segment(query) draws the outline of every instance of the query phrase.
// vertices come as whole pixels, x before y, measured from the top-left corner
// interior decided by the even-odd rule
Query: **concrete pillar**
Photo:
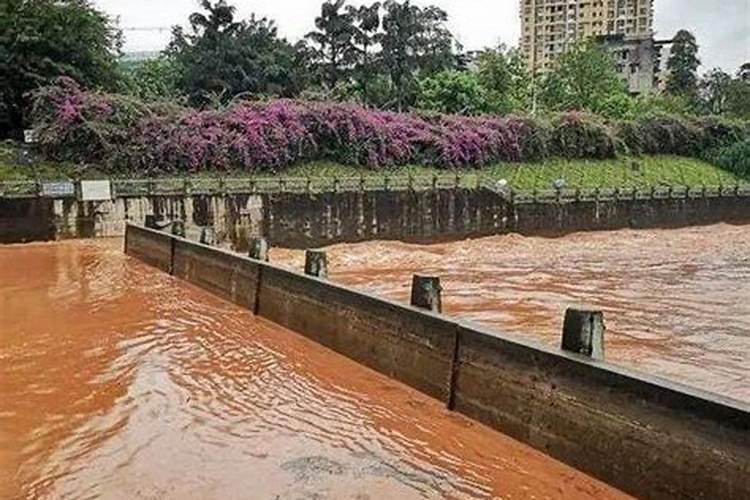
[[[215,233],[213,227],[203,227],[201,230],[200,239],[200,243],[206,245],[212,246],[216,244],[215,237]]]
[[[251,238],[249,242],[249,257],[253,259],[265,262],[269,262],[269,248],[267,240],[264,238]]]
[[[326,253],[322,251],[312,250],[307,250],[305,256],[305,274],[324,279],[328,277],[328,262]]]
[[[437,313],[442,313],[442,303],[441,296],[442,288],[440,282],[440,278],[420,275],[414,275],[412,284],[411,301],[412,306],[428,310]]]
[[[568,309],[565,315],[562,340],[562,348],[563,350],[587,356],[597,360],[604,360],[604,335],[605,329],[602,311],[593,311],[574,309]]]
[[[186,234],[185,226],[185,222],[181,220],[176,220],[172,222],[172,234],[176,236],[184,238]]]

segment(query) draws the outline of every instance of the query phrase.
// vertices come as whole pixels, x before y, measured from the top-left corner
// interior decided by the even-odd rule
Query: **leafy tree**
[[[129,93],[136,96],[145,101],[157,101],[177,98],[181,95],[179,86],[181,74],[180,69],[174,58],[162,55],[158,58],[135,62],[124,67],[125,78]]]
[[[357,61],[354,73],[354,77],[357,84],[357,89],[365,103],[371,103],[378,98],[370,92],[374,86],[370,84],[378,75],[379,70],[377,60],[377,54],[373,53],[373,48],[377,42],[377,35],[381,25],[381,18],[380,14],[381,4],[377,2],[369,6],[362,6],[358,8],[350,7],[351,11],[355,18],[355,28],[354,39],[357,56]]]
[[[615,97],[620,100],[627,95],[625,84],[618,74],[610,53],[599,44],[593,41],[586,41],[575,45],[560,57],[555,68],[545,77],[541,85],[541,98],[546,108],[555,111],[584,110],[599,112],[612,104]]]
[[[669,73],[666,85],[666,91],[673,95],[680,95],[692,98],[696,96],[698,80],[697,71],[700,65],[700,61],[698,58],[699,47],[693,34],[686,30],[680,30],[675,36],[667,64],[667,68]]]
[[[191,32],[186,34],[180,27],[175,27],[167,54],[174,58],[181,71],[181,87],[194,104],[205,104],[214,100],[225,102],[241,94],[262,95],[294,96],[300,92],[305,80],[304,67],[298,65],[300,54],[286,40],[279,38],[276,25],[266,18],[257,18],[253,15],[249,20],[235,21],[235,8],[222,0],[213,3],[209,0],[202,0],[201,5],[206,12],[195,12],[189,18]]]
[[[358,14],[352,7],[345,8],[345,0],[327,0],[321,6],[321,15],[315,19],[316,31],[311,32],[305,37],[316,45],[315,57],[320,80],[330,88],[335,88],[338,83],[348,78],[357,59],[356,49],[354,43],[356,33],[355,20]]]
[[[465,71],[447,70],[421,81],[421,91],[417,104],[420,109],[446,113],[476,115],[490,111],[490,106],[487,97],[488,92],[482,85],[477,74]]]
[[[112,20],[94,7],[90,0],[1,0],[0,5],[0,136],[16,135],[24,127],[26,120],[27,96],[30,91],[50,83],[55,77],[66,76],[73,78],[85,86],[112,88],[118,84],[117,58],[122,44],[121,33]]]
[[[532,84],[529,72],[520,52],[518,49],[509,49],[503,45],[496,48],[483,51],[478,57],[477,64],[479,81],[488,93],[487,97],[493,111],[499,113],[508,113],[514,111],[530,111],[532,92]]]
[[[748,62],[741,65],[737,73],[737,78],[741,80],[746,82],[750,82],[750,62]]]
[[[713,114],[721,114],[725,113],[729,88],[732,82],[732,77],[720,69],[716,68],[705,75],[701,81],[699,87],[700,87],[701,107],[707,112]]]
[[[726,93],[726,113],[731,117],[750,120],[750,80],[744,80],[741,78],[736,78],[729,83]]]
[[[392,0],[387,0],[384,5],[385,12],[382,23],[383,27],[382,33],[377,38],[382,48],[381,61],[392,84],[396,109],[401,110],[413,104],[419,90],[419,76],[427,77],[440,71],[452,68],[456,61],[453,52],[454,38],[446,26],[447,13],[435,6],[421,7],[411,4],[408,0],[402,3]]]

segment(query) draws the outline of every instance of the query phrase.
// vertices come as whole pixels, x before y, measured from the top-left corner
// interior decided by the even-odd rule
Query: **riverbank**
[[[453,174],[460,175],[462,186],[467,187],[504,180],[515,190],[526,191],[551,189],[557,181],[563,180],[565,186],[583,189],[603,188],[608,189],[649,188],[655,186],[729,186],[748,181],[747,179],[705,161],[689,157],[661,155],[635,157],[627,156],[604,160],[576,160],[552,159],[542,162],[516,163],[501,163],[477,169],[450,170],[415,165],[388,169],[372,169],[323,161],[301,164],[275,172],[253,175],[243,171],[226,171],[191,175],[165,174],[151,178],[155,181],[178,178],[198,181],[206,179],[226,178],[264,181],[295,180],[310,180],[311,188],[331,187],[335,180],[362,179],[369,185],[382,185],[386,177],[393,179],[425,179]],[[6,143],[0,146],[0,182],[42,181],[76,179],[121,178],[125,175],[110,175],[100,166],[35,160],[29,164],[23,164],[21,151],[17,146]],[[150,178],[146,173],[130,172],[128,178]],[[406,182],[393,182],[391,187],[406,186]]]

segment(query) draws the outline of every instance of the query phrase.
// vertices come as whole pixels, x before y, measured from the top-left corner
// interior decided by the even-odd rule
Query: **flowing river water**
[[[441,404],[209,294],[122,255],[122,241],[81,241],[0,247],[0,499],[85,499],[408,498],[624,498],[619,492],[502,435],[442,408]],[[449,310],[492,320],[507,296],[516,296],[524,273],[535,268],[525,289],[527,298],[535,288],[550,303],[591,284],[599,268],[609,277],[618,271],[607,262],[593,268],[582,257],[567,255],[582,264],[572,284],[541,269],[553,258],[556,242],[544,253],[536,240],[501,238],[480,243],[422,248],[380,243],[335,249],[334,257],[339,278],[401,298],[401,283],[412,269],[423,268],[445,271],[452,262],[465,265],[447,280]],[[692,313],[686,324],[717,302],[742,293],[727,286],[739,273],[724,270],[726,277],[682,307]],[[501,323],[534,326],[547,325],[545,311],[521,301],[500,315]],[[712,340],[730,337],[743,306],[736,303],[737,311],[717,333],[706,332]],[[738,269],[748,270],[742,254],[724,253],[715,266],[735,254]],[[654,331],[646,344],[660,347],[663,335]],[[652,292],[663,297],[675,293],[668,288]],[[695,265],[687,274],[707,272]]]
[[[412,274],[417,273],[440,276],[443,289],[443,306],[446,313],[489,325],[499,330],[559,346],[565,308],[582,305],[605,311],[606,358],[613,362],[740,400],[750,400],[750,226],[721,225],[667,230],[630,230],[574,234],[558,238],[528,237],[509,235],[433,245],[416,245],[397,242],[372,242],[328,247],[330,279],[403,302],[409,301]],[[299,268],[303,267],[303,252],[277,249],[272,252],[272,260]]]

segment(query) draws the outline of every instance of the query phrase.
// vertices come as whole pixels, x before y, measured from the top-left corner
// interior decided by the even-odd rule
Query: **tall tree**
[[[697,71],[700,65],[700,61],[698,57],[699,47],[693,34],[686,30],[680,30],[674,38],[667,64],[667,68],[669,72],[666,85],[666,90],[669,94],[692,98],[696,96],[698,88],[698,76]]]
[[[541,85],[541,98],[546,108],[554,111],[583,110],[598,112],[606,108],[615,100],[626,100],[627,96],[625,83],[617,72],[615,64],[610,53],[596,41],[584,41],[571,48],[560,57],[555,67],[544,79]]]
[[[355,19],[355,29],[354,38],[357,60],[354,75],[355,80],[363,101],[368,104],[373,103],[373,97],[370,92],[375,86],[369,85],[377,76],[379,69],[377,65],[377,56],[373,49],[377,43],[377,34],[381,25],[381,18],[380,14],[381,4],[377,2],[369,6],[349,7],[351,13]]]
[[[181,87],[194,104],[203,104],[218,99],[225,102],[240,94],[294,96],[300,91],[301,71],[305,69],[297,65],[298,55],[294,47],[279,37],[275,23],[265,18],[257,18],[253,15],[249,20],[235,21],[235,8],[222,0],[213,3],[209,0],[202,0],[201,5],[205,11],[193,13],[189,18],[191,32],[186,34],[180,27],[173,28],[173,36],[167,53],[177,61],[182,72]]]
[[[706,112],[719,115],[725,113],[727,109],[727,101],[729,88],[732,82],[732,77],[719,68],[715,68],[705,75],[700,82],[699,86],[701,102],[701,106]]]
[[[96,9],[89,0],[1,0],[0,5],[0,137],[19,134],[25,124],[28,92],[49,83],[58,76],[70,76],[85,86],[115,88],[119,82],[117,62],[122,42],[121,32],[113,21],[102,12]]]
[[[477,58],[477,69],[479,80],[488,93],[487,99],[492,105],[492,111],[500,113],[507,113],[513,111],[530,111],[532,91],[532,83],[530,74],[521,54],[518,49],[509,49],[502,44],[496,48],[483,51]]]
[[[382,48],[381,56],[383,65],[391,81],[393,87],[396,107],[401,110],[413,103],[419,90],[418,77],[427,77],[445,69],[450,69],[457,63],[453,51],[454,38],[446,26],[448,17],[446,12],[434,6],[422,8],[411,4],[408,0],[402,3],[394,0],[387,0],[384,5],[383,32],[379,35],[378,40]]]
[[[315,20],[316,31],[308,33],[306,38],[314,43],[316,48],[316,59],[319,77],[322,82],[330,88],[334,88],[339,82],[344,81],[348,78],[357,59],[356,49],[354,44],[356,32],[355,20],[357,15],[356,11],[345,6],[345,0],[327,0],[321,6],[321,14]]]

